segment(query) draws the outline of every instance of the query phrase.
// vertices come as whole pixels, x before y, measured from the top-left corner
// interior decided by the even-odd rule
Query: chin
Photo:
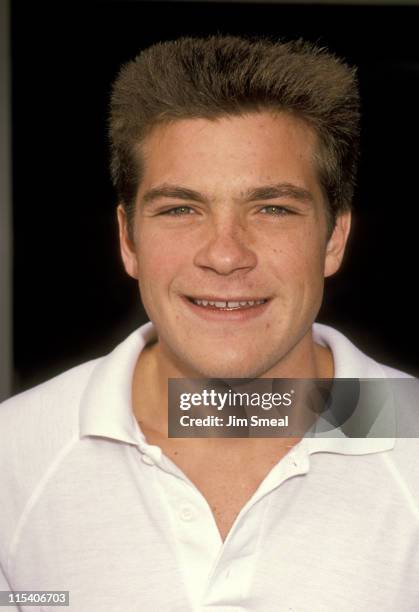
[[[233,362],[223,363],[217,360],[217,363],[209,363],[195,364],[195,367],[199,373],[199,376],[203,378],[229,379],[238,378],[257,378],[263,374],[266,369],[259,363],[246,364],[242,362],[234,363]]]

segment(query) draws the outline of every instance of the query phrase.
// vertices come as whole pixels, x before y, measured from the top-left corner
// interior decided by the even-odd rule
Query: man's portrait
[[[265,18],[289,15],[289,25],[255,33],[250,26],[252,6],[240,5],[248,30],[221,31],[208,22],[206,31],[181,31],[141,40],[134,52],[112,66],[112,76],[107,82],[106,112],[101,120],[105,150],[97,156],[109,168],[109,181],[112,205],[100,218],[97,205],[88,206],[92,186],[79,180],[74,210],[62,204],[75,186],[72,176],[93,176],[75,157],[57,196],[42,246],[52,277],[72,295],[70,303],[96,308],[97,326],[83,341],[102,335],[103,353],[93,354],[87,346],[79,348],[80,360],[37,380],[48,368],[49,357],[35,373],[21,357],[12,396],[0,405],[0,487],[4,494],[0,522],[0,604],[15,610],[49,610],[60,593],[73,611],[244,612],[414,611],[419,608],[419,497],[418,440],[408,426],[368,437],[335,421],[326,433],[320,428],[322,411],[317,404],[308,425],[301,416],[307,394],[293,404],[293,390],[280,387],[296,379],[306,387],[316,380],[339,389],[339,381],[369,382],[411,389],[417,369],[413,338],[400,343],[400,357],[392,353],[389,341],[413,299],[411,224],[398,215],[418,216],[407,202],[394,203],[393,231],[378,259],[373,256],[371,229],[379,236],[388,207],[371,203],[364,227],[359,212],[362,188],[369,195],[403,188],[375,167],[368,186],[367,166],[361,166],[364,117],[362,92],[369,87],[354,59],[356,46],[327,44],[307,28],[305,37],[295,26],[297,15],[290,6],[263,7]],[[219,386],[218,428],[223,426],[224,408],[234,386],[259,384],[281,403],[284,418],[268,420],[260,434],[240,437],[236,420],[231,435],[170,435],[169,397],[172,380],[184,386],[185,411],[208,397],[199,386],[204,379]],[[73,240],[73,275],[93,279],[95,269],[100,277],[84,294],[65,277],[69,223],[84,226],[90,255]],[[85,94],[68,90],[58,81],[50,114],[64,151],[68,131],[58,98],[68,96],[79,108],[94,106]],[[200,3],[141,3],[125,10],[132,19],[147,6],[153,19],[164,9],[169,15],[213,14]],[[375,289],[376,277],[387,279],[369,336],[368,301],[362,292],[366,277]],[[385,147],[396,122],[404,125],[399,105],[393,116],[378,108],[381,147]],[[80,342],[81,332],[58,296],[51,326],[59,319]],[[94,263],[110,226],[115,235],[108,248],[111,267]],[[101,9],[108,28],[122,23],[122,13],[110,4]],[[234,2],[217,10],[230,25],[240,6]],[[356,418],[365,422],[372,399],[363,395]],[[410,395],[406,422],[415,423],[418,399]],[[36,352],[36,330],[25,339],[29,356]],[[347,410],[348,392],[341,386],[337,409]],[[87,91],[101,74],[91,69],[83,85]],[[188,415],[198,429],[208,411],[206,403],[196,419]],[[114,312],[125,298],[126,320],[119,320]],[[113,308],[115,331],[104,330]],[[387,300],[399,308],[390,322]],[[288,406],[291,422],[301,424],[298,433],[288,427]],[[391,266],[391,249],[398,250],[397,267]],[[30,211],[42,206],[42,189]],[[377,393],[380,410],[388,400]],[[56,330],[50,346],[61,344]],[[406,13],[393,13],[394,18],[406,20]],[[28,321],[35,321],[27,300]],[[344,15],[362,17],[361,9]],[[22,271],[22,250],[16,266]],[[396,296],[403,281],[404,296]],[[404,226],[403,238],[394,236]]]

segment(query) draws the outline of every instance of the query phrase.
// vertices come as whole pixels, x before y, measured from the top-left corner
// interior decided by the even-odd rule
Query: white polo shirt
[[[70,609],[77,612],[415,612],[419,611],[419,444],[417,439],[393,439],[305,438],[273,468],[241,511],[223,544],[207,501],[185,475],[156,446],[148,445],[131,410],[131,381],[138,354],[155,333],[150,322],[133,333],[108,356],[81,365],[0,405],[0,590],[70,590]],[[339,332],[323,325],[314,324],[314,340],[332,349],[336,377],[376,378],[405,376],[400,372],[381,365],[364,355]],[[14,608],[21,610],[56,610],[46,606]]]

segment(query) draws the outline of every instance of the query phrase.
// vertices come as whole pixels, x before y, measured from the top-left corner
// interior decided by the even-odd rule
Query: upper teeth
[[[266,301],[265,299],[250,301],[214,301],[194,299],[193,301],[198,305],[205,306],[214,306],[218,308],[237,308],[245,306],[251,306],[264,303]]]

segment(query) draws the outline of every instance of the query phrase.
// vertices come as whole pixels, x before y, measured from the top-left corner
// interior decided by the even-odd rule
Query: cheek
[[[325,240],[322,232],[310,230],[306,235],[300,246],[300,257],[305,269],[307,270],[307,274],[314,275],[313,281],[322,280],[323,276],[323,272],[325,255]]]
[[[151,289],[157,289],[169,285],[173,279],[177,277],[187,262],[190,261],[190,255],[185,247],[186,241],[173,240],[169,235],[163,236],[157,233],[145,232],[140,232],[139,237],[137,255],[139,272],[140,286],[144,288],[147,286]]]
[[[271,248],[270,263],[276,277],[280,280],[281,278],[292,284],[312,284],[316,285],[320,282],[322,282],[324,261],[324,245],[319,241],[308,234],[300,236],[296,239],[283,237],[281,242]]]

